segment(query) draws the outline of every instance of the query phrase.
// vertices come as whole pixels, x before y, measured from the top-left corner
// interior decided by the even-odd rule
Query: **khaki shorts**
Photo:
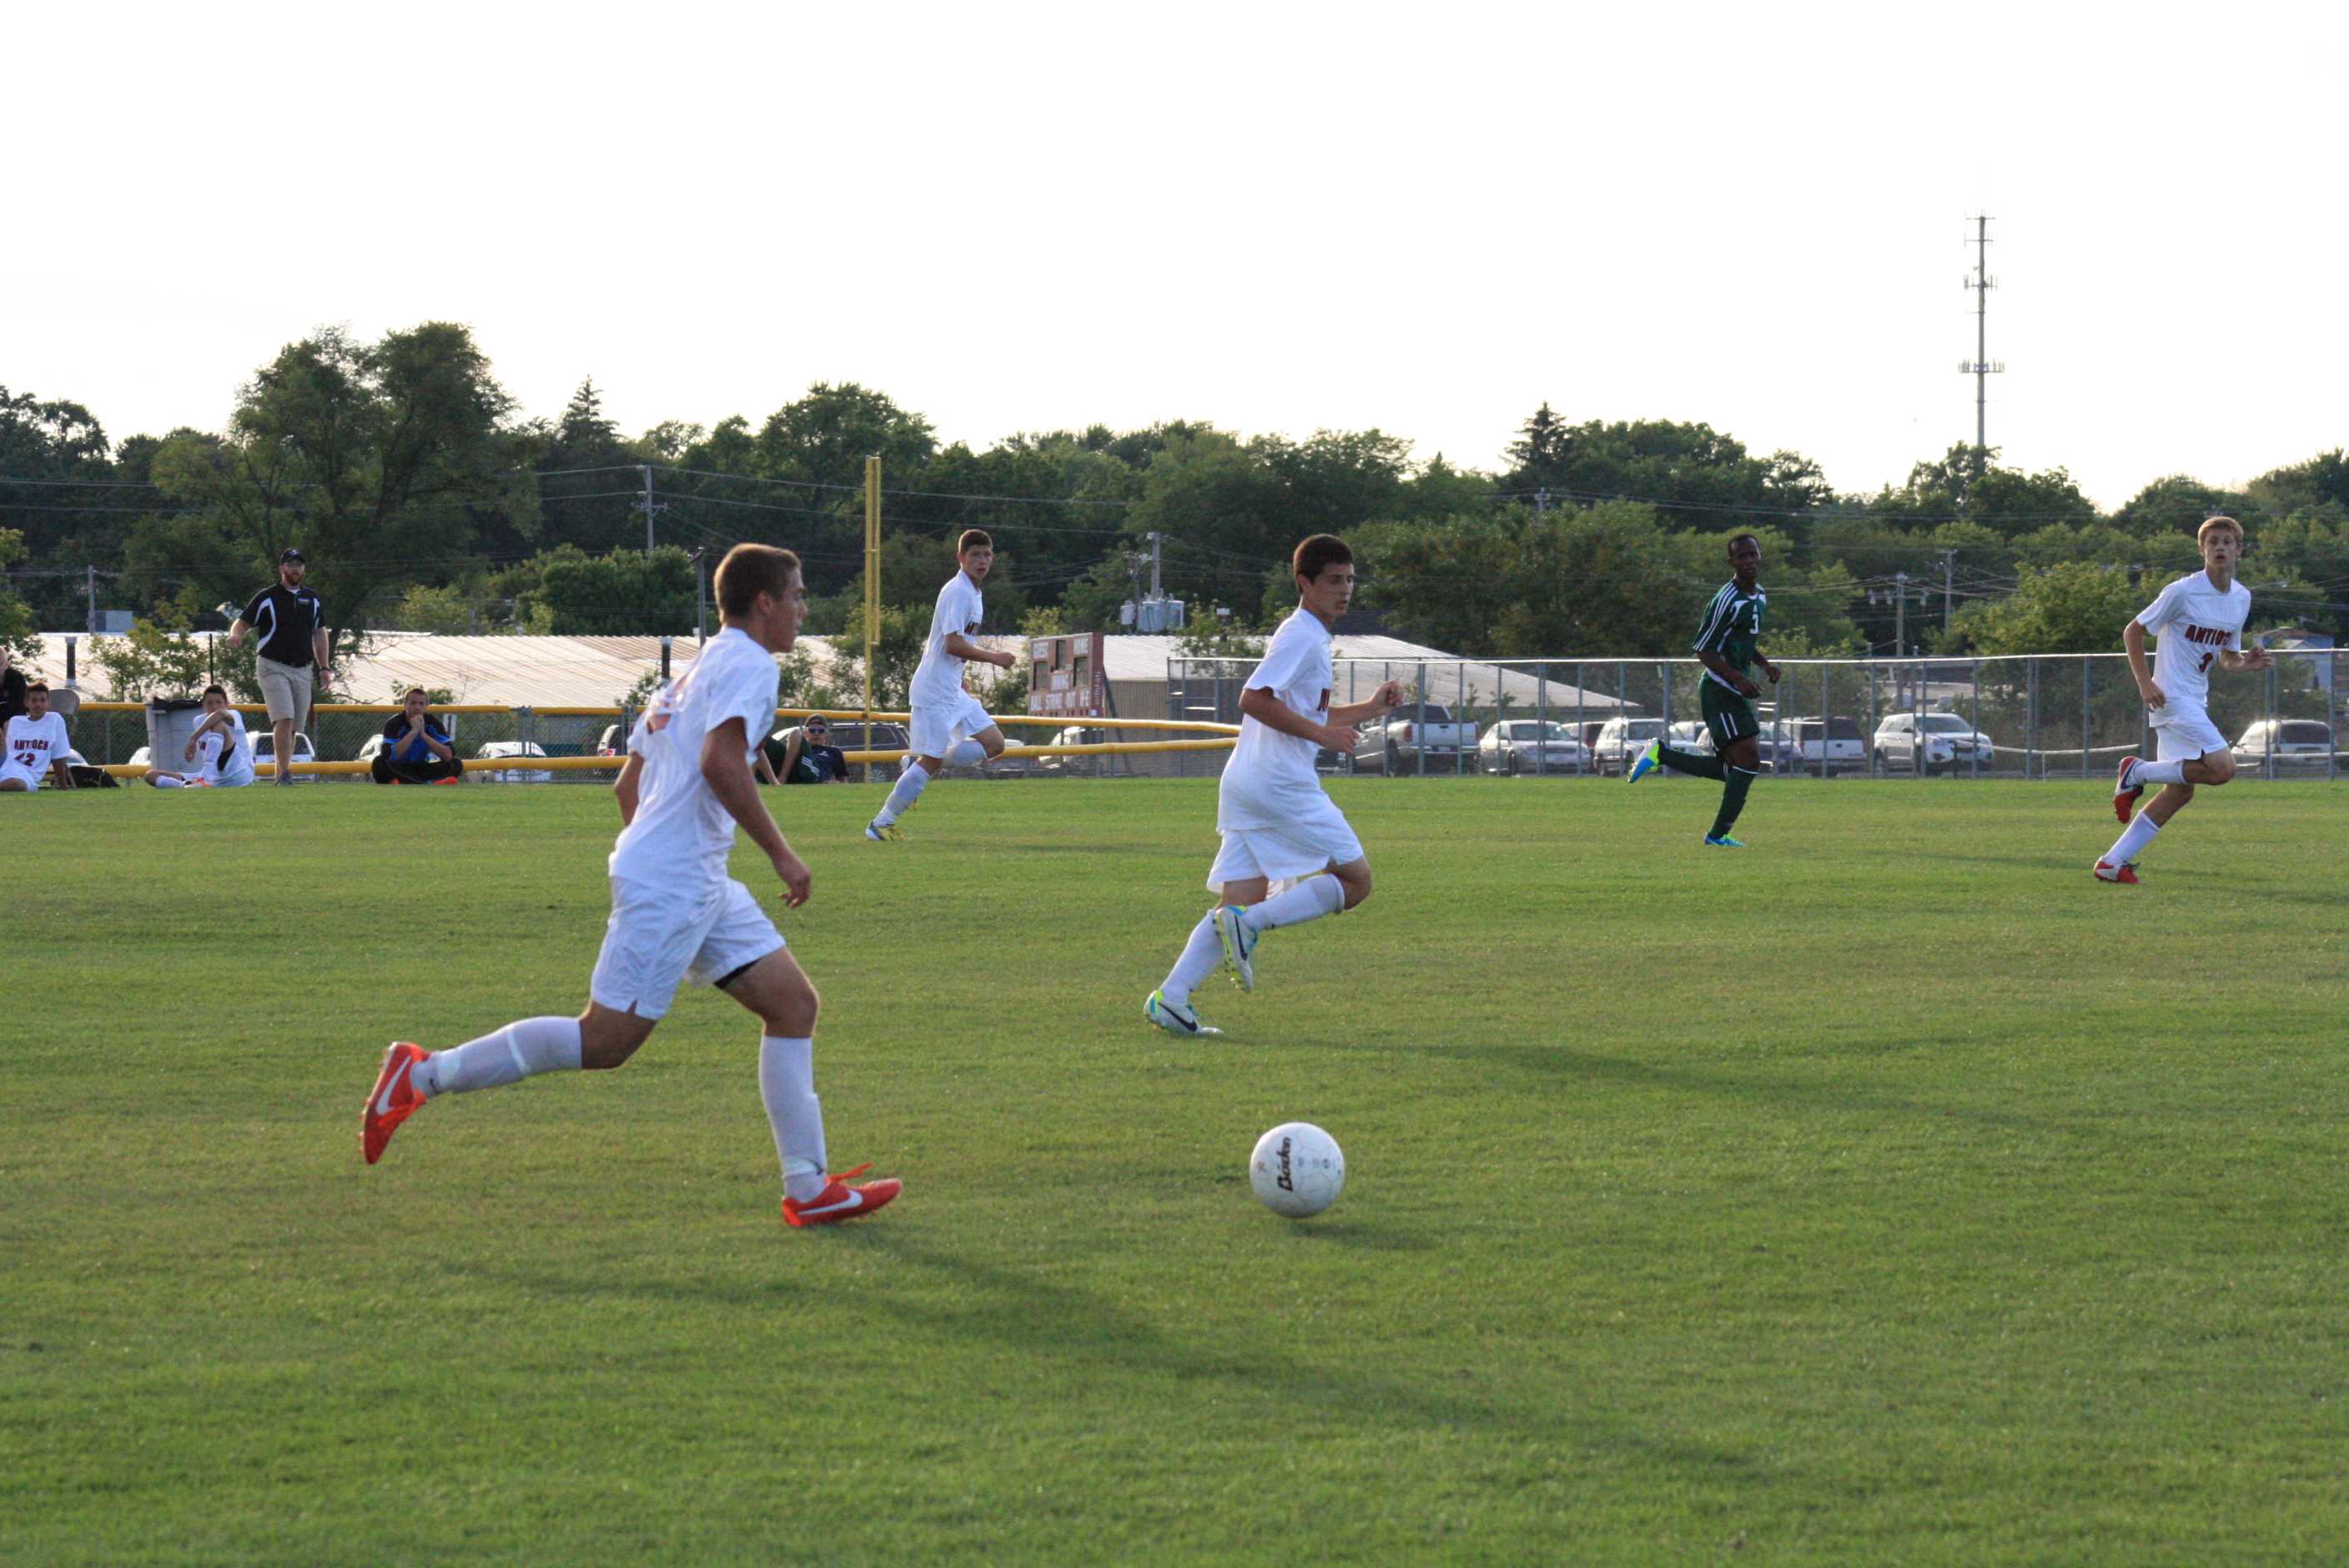
[[[291,666],[264,658],[256,660],[259,682],[271,722],[290,720],[299,725],[306,722],[312,703],[314,674],[312,666]]]

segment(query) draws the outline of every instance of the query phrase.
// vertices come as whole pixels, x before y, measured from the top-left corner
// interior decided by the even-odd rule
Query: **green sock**
[[[1675,750],[1660,745],[1658,755],[1661,765],[1682,773],[1717,779],[1724,779],[1723,765],[1717,757]]]
[[[1727,837],[1744,808],[1748,790],[1756,774],[1743,769],[1729,766],[1724,771],[1724,788],[1723,802],[1711,833],[1712,838]]]

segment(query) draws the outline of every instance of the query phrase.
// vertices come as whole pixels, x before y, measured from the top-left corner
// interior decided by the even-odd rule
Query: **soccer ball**
[[[1306,1122],[1288,1122],[1269,1130],[1256,1144],[1250,1161],[1250,1180],[1256,1197],[1275,1213],[1297,1220],[1324,1212],[1338,1197],[1345,1181],[1345,1159],[1336,1140],[1321,1128]]]

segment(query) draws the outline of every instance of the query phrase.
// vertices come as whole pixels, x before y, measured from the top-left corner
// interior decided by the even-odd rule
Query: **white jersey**
[[[0,778],[17,778],[36,788],[47,778],[55,761],[65,757],[71,745],[63,717],[52,711],[37,720],[21,714],[8,719],[5,734],[5,755],[0,758]]]
[[[1313,740],[1280,732],[1244,714],[1237,740],[1222,774],[1219,793],[1218,830],[1273,828],[1297,820],[1305,812],[1321,810],[1327,799],[1314,766],[1319,748]],[[1247,679],[1244,690],[1268,689],[1291,712],[1317,723],[1328,723],[1333,681],[1333,641],[1329,628],[1316,616],[1300,607],[1281,623],[1257,670]]]
[[[739,628],[728,627],[708,644],[689,668],[658,694],[630,740],[629,750],[643,758],[636,815],[616,839],[608,864],[612,876],[687,890],[724,882],[737,824],[701,776],[700,761],[705,737],[731,719],[742,720],[745,765],[774,721],[781,670],[770,653]]]
[[[167,770],[178,771],[184,768],[191,776],[222,787],[251,786],[256,779],[253,756],[242,715],[233,708],[225,711],[226,727],[206,730],[197,741],[197,756],[192,763],[182,762],[178,769],[166,762]]]
[[[2251,592],[2238,581],[2222,593],[2214,585],[2206,571],[2168,583],[2153,603],[2135,617],[2137,623],[2157,636],[2153,678],[2166,697],[2166,706],[2151,714],[2158,725],[2172,715],[2199,716],[2207,708],[2208,672],[2220,652],[2241,649],[2241,630],[2252,607]]]
[[[962,692],[966,660],[947,651],[946,641],[950,633],[975,638],[983,619],[983,598],[979,589],[964,572],[959,571],[939,590],[925,649],[911,686],[911,701],[916,705],[954,700]]]

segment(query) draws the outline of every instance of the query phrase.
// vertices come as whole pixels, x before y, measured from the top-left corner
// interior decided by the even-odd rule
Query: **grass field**
[[[1475,780],[1333,782],[1371,854],[1380,891],[1356,913],[1267,937],[1255,995],[1201,991],[1223,1041],[1175,1041],[1138,1016],[1206,897],[1211,781],[942,786],[887,847],[855,837],[874,791],[771,791],[817,881],[784,929],[826,998],[817,1058],[833,1159],[908,1181],[887,1214],[827,1232],[782,1227],[747,1015],[691,991],[629,1068],[433,1103],[367,1169],[356,1114],[388,1038],[447,1047],[519,1016],[577,1010],[603,923],[610,798],[594,788],[89,794],[0,802],[16,868],[0,1122],[0,1561],[1693,1561],[2173,1563],[2333,1558],[2349,1543],[2349,1204],[2339,1119],[2349,975],[2349,788],[2251,782],[2205,794],[2122,890],[2086,875],[2115,830],[2100,784],[1764,784],[1741,824],[1751,851],[1701,851],[1712,786]],[[1350,1158],[1340,1203],[1299,1225],[1257,1207],[1243,1166],[1258,1132],[1289,1118],[1328,1126]]]

